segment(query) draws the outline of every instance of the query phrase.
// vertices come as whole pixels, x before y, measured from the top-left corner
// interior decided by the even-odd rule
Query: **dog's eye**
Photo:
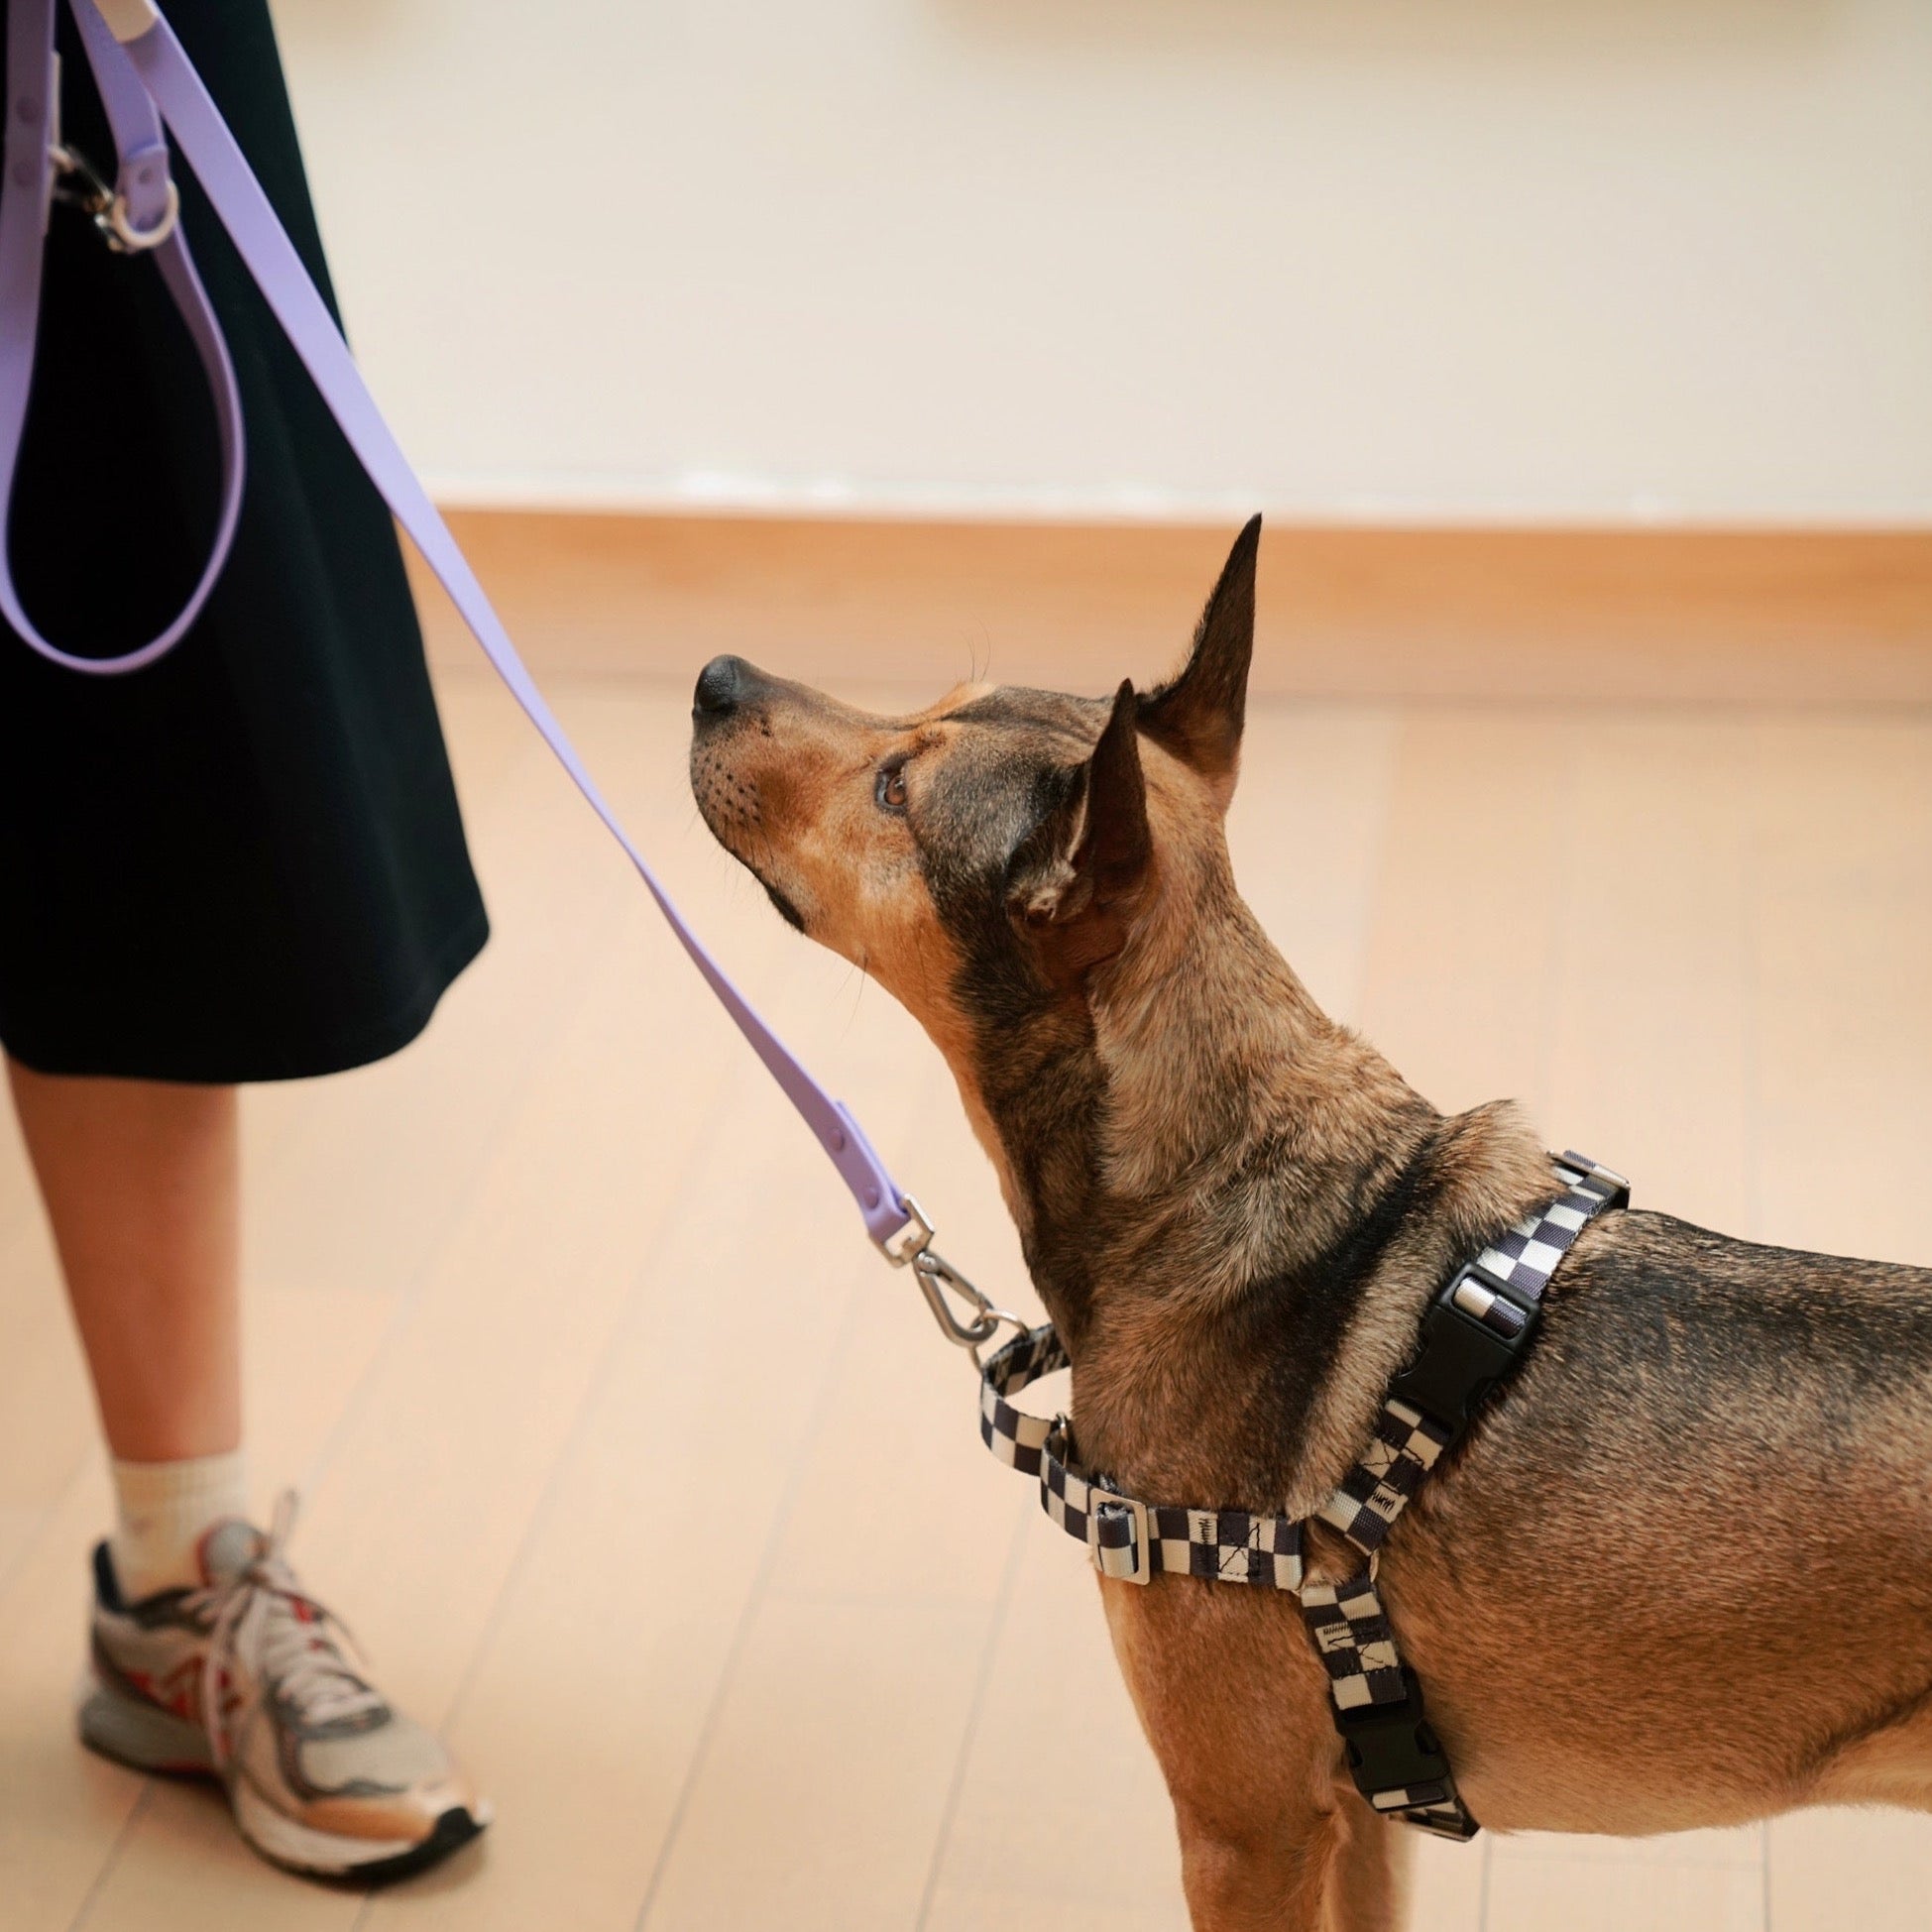
[[[907,807],[908,798],[903,761],[896,761],[880,768],[875,780],[875,801],[881,809],[902,815]]]

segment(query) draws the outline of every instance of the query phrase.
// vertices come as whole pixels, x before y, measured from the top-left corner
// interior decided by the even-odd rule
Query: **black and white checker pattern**
[[[1306,1621],[1328,1675],[1331,1697],[1338,1712],[1401,1703],[1406,1694],[1400,1656],[1373,1579],[1374,1558],[1399,1516],[1456,1434],[1452,1428],[1398,1399],[1384,1404],[1368,1448],[1318,1513],[1370,1558],[1370,1568],[1337,1588],[1306,1584],[1301,1594]],[[1529,1214],[1480,1256],[1479,1268],[1534,1309],[1555,1269],[1589,1219],[1608,1207],[1628,1204],[1629,1182],[1586,1157],[1568,1152],[1552,1159],[1564,1191],[1550,1205]],[[1375,1808],[1445,1836],[1468,1838],[1475,1826],[1449,1781],[1372,1793]]]
[[[1392,1399],[1384,1405],[1368,1447],[1317,1514],[1340,1531],[1360,1549],[1371,1555],[1380,1548],[1396,1519],[1452,1438],[1452,1431],[1404,1402]]]
[[[1122,1578],[1168,1573],[1294,1591],[1302,1582],[1302,1523],[1289,1517],[1140,1503],[1080,1468],[1067,1419],[1044,1420],[1016,1409],[1005,1399],[1067,1364],[1067,1355],[1050,1324],[1019,1336],[988,1360],[982,1373],[980,1431],[998,1460],[1040,1479],[1042,1506],[1052,1521],[1086,1547],[1100,1573]]]
[[[1625,1178],[1572,1151],[1552,1158],[1565,1191],[1553,1203],[1525,1217],[1478,1257],[1478,1268],[1534,1305],[1539,1301],[1553,1272],[1590,1218],[1607,1207],[1627,1205],[1630,1186]]]
[[[1337,1586],[1306,1582],[1301,1593],[1304,1619],[1327,1675],[1331,1700],[1339,1717],[1375,1706],[1403,1705],[1409,1691],[1398,1648],[1375,1583],[1372,1566]],[[1458,1794],[1451,1776],[1415,1783],[1374,1788],[1365,1794],[1374,1810],[1443,1837],[1466,1842],[1479,1828]]]
[[[1070,1362],[1051,1323],[1022,1334],[987,1361],[982,1372],[980,1434],[999,1460],[1039,1479],[1046,1514],[1085,1546],[1102,1574],[1143,1580],[1164,1572],[1296,1591],[1338,1714],[1403,1704],[1409,1692],[1398,1646],[1375,1584],[1375,1558],[1396,1520],[1455,1436],[1455,1430],[1403,1400],[1386,1401],[1368,1447],[1318,1513],[1369,1558],[1368,1566],[1343,1584],[1318,1583],[1304,1577],[1302,1522],[1283,1517],[1145,1504],[1080,1471],[1068,1419],[1029,1416],[1006,1399]],[[1482,1253],[1477,1267],[1534,1310],[1557,1265],[1596,1212],[1629,1204],[1629,1182],[1582,1155],[1551,1156],[1564,1192],[1549,1205],[1528,1215]],[[1478,1829],[1449,1778],[1369,1792],[1376,1810],[1441,1836],[1466,1841]]]
[[[1300,1592],[1304,1619],[1328,1677],[1331,1699],[1339,1711],[1402,1701],[1405,1689],[1399,1651],[1371,1574],[1366,1570],[1336,1586],[1307,1581]]]
[[[1398,1517],[1453,1438],[1454,1431],[1405,1402],[1392,1399],[1384,1405],[1367,1449],[1316,1514],[1347,1536],[1356,1547],[1371,1556],[1381,1548]],[[1551,1158],[1564,1191],[1553,1203],[1528,1214],[1481,1254],[1477,1266],[1534,1308],[1555,1269],[1589,1219],[1608,1206],[1628,1203],[1629,1182],[1584,1156],[1568,1152]]]
[[[1004,1399],[1050,1374],[1069,1366],[1069,1358],[1051,1322],[1022,1333],[1000,1349],[983,1365],[980,1404],[980,1433],[985,1444],[998,1460],[1028,1475],[1040,1475],[1043,1448],[1054,1426],[1053,1421],[1036,1417],[1015,1408]]]

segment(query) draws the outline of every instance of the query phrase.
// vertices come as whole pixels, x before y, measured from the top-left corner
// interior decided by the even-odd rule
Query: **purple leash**
[[[167,654],[198,618],[226,562],[239,516],[244,477],[244,443],[237,385],[225,342],[177,226],[178,194],[170,176],[160,114],[135,70],[90,0],[73,0],[73,8],[121,160],[115,183],[107,184],[57,141],[57,80],[54,48],[55,0],[9,0],[4,197],[0,197],[0,532],[7,527],[29,400],[41,291],[43,243],[58,176],[77,177],[84,186],[63,193],[89,210],[109,247],[125,254],[151,252],[192,338],[210,388],[221,451],[221,501],[214,541],[198,582],[175,619],[152,641],[118,657],[96,658],[65,652],[42,635],[22,608],[12,575],[9,545],[0,540],[0,612],[35,651],[65,668],[97,676],[135,671]]]
[[[929,1247],[934,1229],[912,1196],[899,1190],[848,1107],[828,1094],[749,1004],[693,932],[608,804],[531,678],[471,569],[383,419],[332,318],[227,126],[165,19],[145,0],[70,0],[121,151],[114,198],[94,213],[123,247],[152,249],[203,356],[224,448],[223,514],[207,570],[185,610],[159,638],[122,658],[98,661],[65,653],[40,637],[22,614],[0,542],[0,609],[33,647],[57,663],[93,673],[132,671],[166,653],[196,617],[227,555],[240,497],[242,435],[233,373],[213,315],[173,223],[175,197],[160,129],[165,120],[253,276],[370,477],[444,587],[503,680],[598,817],[622,847],[693,963],[822,1146],[859,1209],[868,1235],[895,1264],[913,1263],[928,1302],[951,1339],[974,1349],[998,1327],[990,1302]],[[0,208],[0,515],[10,500],[32,371],[42,244],[55,163],[54,0],[10,0],[5,195]],[[941,1290],[961,1295],[971,1310],[963,1321]]]

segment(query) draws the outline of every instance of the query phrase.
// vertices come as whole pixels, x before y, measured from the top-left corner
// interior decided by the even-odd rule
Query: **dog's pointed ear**
[[[1060,985],[1075,985],[1090,968],[1117,955],[1125,944],[1134,904],[1151,867],[1153,850],[1138,742],[1138,701],[1131,681],[1123,681],[1091,757],[1068,774],[1064,794],[1016,856],[1008,907],[1017,929],[1031,943],[1049,979]]]
[[[1238,534],[1198,624],[1188,663],[1176,677],[1141,699],[1141,727],[1162,745],[1217,786],[1224,804],[1232,792],[1244,723],[1246,691],[1253,648],[1256,567],[1262,520],[1257,513]]]

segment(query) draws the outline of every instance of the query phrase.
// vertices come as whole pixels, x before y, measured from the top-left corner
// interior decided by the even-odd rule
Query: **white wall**
[[[1932,513],[1932,5],[1926,0],[275,0],[326,232],[358,348],[410,448],[447,496],[472,501],[852,503],[870,508],[1274,510],[1317,516],[1915,519]]]

